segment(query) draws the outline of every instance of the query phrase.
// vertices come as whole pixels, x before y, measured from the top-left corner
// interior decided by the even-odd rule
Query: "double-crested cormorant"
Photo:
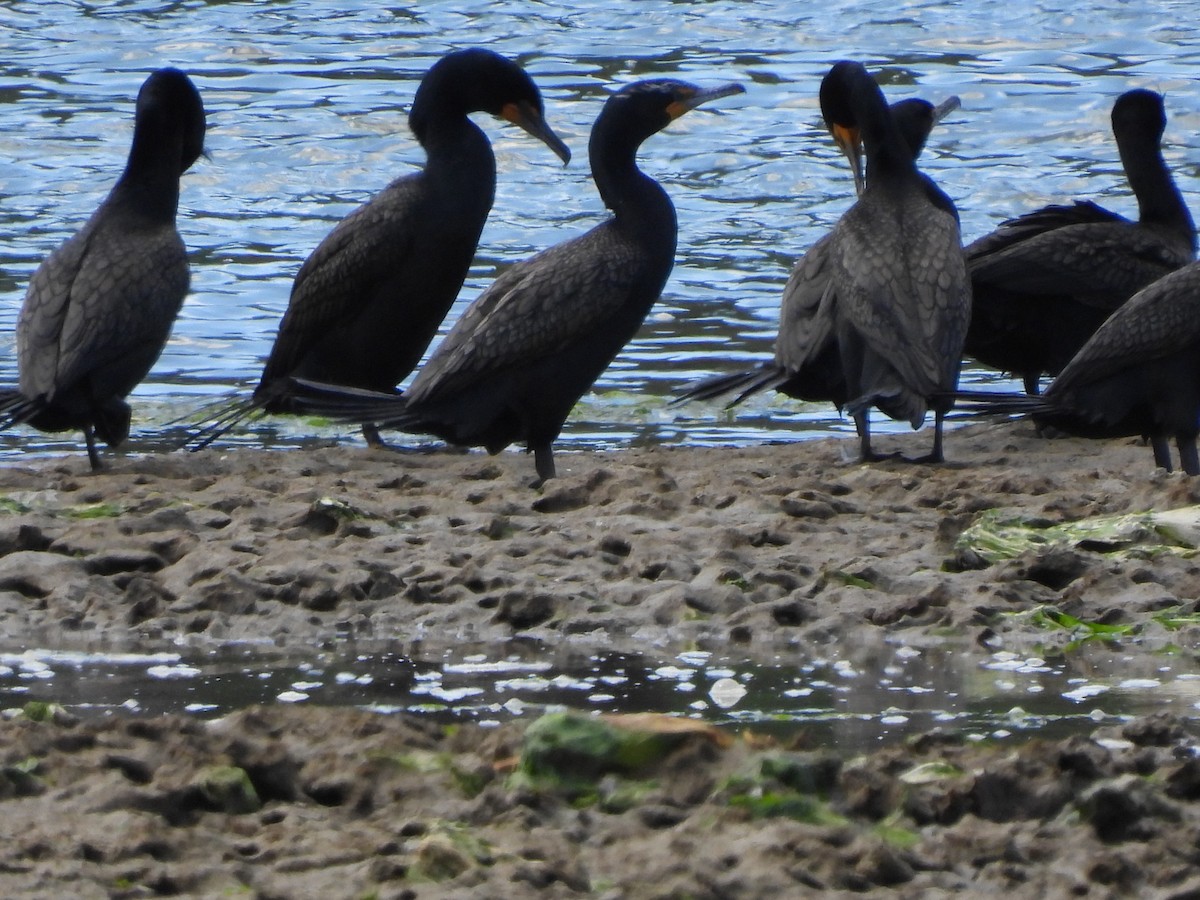
[[[180,177],[204,151],[205,115],[200,95],[188,77],[176,68],[162,68],[149,76],[138,93],[132,144],[126,168],[114,188],[82,228],[44,260],[32,276],[17,324],[18,388],[0,392],[0,428],[21,422],[47,432],[82,429],[92,469],[101,467],[95,436],[114,448],[128,437],[131,411],[124,398],[141,382],[160,355],[188,289],[190,279],[186,249],[175,227]]]
[[[589,144],[591,170],[600,195],[615,215],[592,230],[509,268],[467,309],[403,395],[375,397],[306,384],[312,398],[308,411],[335,415],[349,421],[370,420],[387,427],[432,434],[456,445],[481,446],[492,454],[519,440],[534,454],[539,483],[556,475],[552,447],[572,407],[637,331],[664,286],[674,262],[678,226],[674,207],[663,188],[637,168],[636,154],[641,143],[676,118],[707,101],[743,91],[737,83],[707,90],[677,80],[661,79],[632,83],[609,97],[593,128]]]
[[[769,388],[805,401],[830,401],[840,409],[848,400],[838,347],[833,334],[835,295],[830,288],[830,271],[827,257],[831,234],[819,239],[794,266],[782,295],[778,337],[773,360],[747,370],[706,379],[689,389],[678,401],[705,400],[736,394],[727,406],[734,406],[752,395]],[[845,102],[833,96],[835,90],[845,86],[842,80],[825,78],[822,83],[821,107],[826,126],[851,164],[858,195],[865,187],[859,131]],[[891,104],[892,117],[916,160],[933,126],[961,104],[954,95],[936,107],[926,101],[912,98]]]
[[[986,365],[1021,376],[1027,393],[1036,394],[1041,373],[1058,374],[1105,319],[1134,293],[1194,259],[1197,246],[1193,220],[1161,156],[1160,143],[1166,121],[1161,95],[1137,89],[1121,94],[1112,109],[1112,127],[1126,175],[1139,204],[1139,222],[1132,222],[1089,201],[1077,201],[1072,205],[1052,205],[1005,222],[995,231],[965,248],[973,287],[973,314],[964,352]]]
[[[836,298],[828,326],[836,345],[846,399],[845,408],[853,416],[860,441],[860,458],[872,460],[868,409],[874,405],[890,417],[919,427],[930,407],[936,415],[934,444],[926,460],[940,462],[943,458],[942,426],[958,379],[963,341],[970,316],[970,291],[962,253],[957,212],[951,200],[917,169],[912,151],[892,117],[878,85],[861,64],[845,61],[835,64],[825,79],[829,96],[843,99],[846,113],[834,110],[833,121],[856,123],[860,131],[867,163],[865,190],[828,236],[824,254],[829,273],[826,295]]]
[[[400,177],[342,220],[308,257],[295,278],[287,311],[253,397],[220,405],[195,436],[195,448],[206,446],[253,411],[294,412],[288,392],[290,376],[389,393],[416,367],[462,287],[494,199],[496,175],[494,154],[485,133],[467,117],[474,112],[487,112],[510,121],[547,144],[566,163],[571,153],[545,122],[542,98],[532,79],[520,66],[489,50],[475,48],[447,54],[430,68],[417,89],[408,125],[428,156],[423,171]],[[366,424],[363,431],[370,444],[380,442],[374,425]]]
[[[1200,263],[1194,262],[1167,275],[1135,294],[1106,320],[1040,396],[963,392],[966,408],[977,413],[1031,413],[1035,422],[1078,436],[1098,438],[1144,436],[1151,440],[1156,465],[1171,471],[1169,440],[1175,439],[1183,471],[1190,475],[1200,474],[1196,440],[1200,427]]]

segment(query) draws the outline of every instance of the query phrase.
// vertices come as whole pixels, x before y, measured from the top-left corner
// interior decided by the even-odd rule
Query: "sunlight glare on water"
[[[930,139],[922,165],[958,203],[966,241],[983,234],[1004,218],[1050,201],[1089,196],[1126,215],[1136,215],[1108,129],[1112,100],[1132,86],[1165,92],[1169,114],[1164,154],[1194,206],[1200,151],[1200,95],[1195,87],[1200,23],[1181,3],[868,2],[803,5],[777,0],[638,3],[598,2],[581,6],[488,2],[389,7],[310,2],[131,2],[103,4],[17,3],[0,10],[0,384],[16,381],[13,329],[28,278],[39,261],[79,227],[116,180],[127,154],[135,92],[150,70],[171,63],[191,73],[209,111],[208,153],[184,179],[178,226],[192,254],[192,289],[165,354],[135,396],[134,450],[162,423],[211,398],[256,381],[275,334],[296,270],[336,221],[392,179],[421,165],[423,155],[406,127],[406,113],[422,73],[447,50],[482,44],[521,61],[544,91],[548,120],[576,153],[568,168],[516,128],[479,116],[496,149],[499,189],[471,274],[445,326],[509,263],[587,229],[605,214],[586,170],[586,143],[591,124],[613,86],[650,75],[680,77],[708,85],[737,79],[748,92],[692,114],[645,143],[642,167],[665,185],[679,209],[680,232],[676,268],[653,315],[568,422],[565,443],[618,446],[634,441],[719,443],[843,433],[851,427],[831,409],[760,394],[732,417],[712,405],[667,409],[667,394],[697,377],[757,362],[771,353],[782,286],[795,259],[830,227],[851,202],[851,178],[818,120],[817,85],[833,60],[858,58],[877,74],[889,98],[961,96],[963,106]],[[75,436],[46,436],[22,429],[0,439],[0,454],[75,449]],[[302,439],[305,426],[267,425],[240,439],[286,445]],[[969,368],[966,382],[1007,380]]]
[[[971,740],[1002,740],[1035,734],[1048,739],[1160,712],[1195,721],[1200,715],[1200,673],[1185,654],[1132,654],[1096,642],[1046,659],[1002,650],[982,657],[959,646],[917,648],[867,642],[838,655],[791,654],[777,664],[731,659],[701,651],[683,652],[672,660],[623,655],[564,654],[530,646],[464,648],[417,661],[397,652],[334,651],[296,657],[237,645],[199,655],[32,650],[0,654],[0,710],[25,707],[30,702],[62,703],[70,713],[90,718],[125,711],[149,716],[180,711],[213,718],[256,703],[351,706],[387,713],[409,713],[442,722],[472,721],[485,725],[535,717],[557,708],[630,713],[651,711],[752,728],[756,733],[804,734],[806,739],[853,752],[896,742],[937,729]]]

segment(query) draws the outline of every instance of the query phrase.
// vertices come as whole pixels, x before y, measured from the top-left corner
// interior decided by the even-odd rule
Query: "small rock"
[[[416,854],[417,866],[421,875],[435,882],[446,881],[457,877],[472,867],[474,860],[447,835],[443,833],[432,833],[423,838],[417,848]]]
[[[493,516],[486,525],[482,528],[482,534],[492,540],[499,540],[507,537],[511,535],[513,530],[509,518],[505,516]]]
[[[969,793],[975,815],[994,823],[1053,817],[1068,801],[1067,787],[1059,781],[1047,781],[1040,769],[1023,767],[1017,770],[985,771],[978,775]]]
[[[467,480],[482,481],[493,481],[498,479],[503,475],[503,471],[494,461],[486,461],[477,465],[472,465],[465,467],[462,471],[462,477]]]
[[[831,752],[817,751],[783,753],[764,756],[761,762],[761,772],[764,777],[771,778],[798,792],[806,794],[828,794],[836,786],[842,763],[841,757]]]
[[[602,552],[609,553],[615,556],[623,558],[628,557],[632,551],[632,546],[629,541],[619,536],[610,534],[601,539],[599,547]]]
[[[1150,820],[1159,819],[1175,822],[1181,819],[1180,811],[1163,797],[1159,796],[1149,782],[1135,775],[1129,774],[1099,782],[1079,797],[1078,806],[1083,818],[1091,823],[1099,839],[1109,842],[1128,840],[1143,840],[1153,836],[1156,830]]]
[[[46,551],[53,541],[43,531],[40,527],[26,523],[4,522],[0,524],[0,556],[6,556],[14,552],[23,551]]]
[[[1156,713],[1135,720],[1125,725],[1122,730],[1122,735],[1136,745],[1163,747],[1179,743],[1187,737],[1187,732],[1179,717],[1166,713]]]
[[[884,844],[875,844],[859,860],[855,868],[855,872],[876,885],[888,887],[906,883],[912,880],[915,874],[912,866],[890,847]]]
[[[663,805],[648,805],[638,808],[638,816],[644,825],[653,829],[661,829],[673,827],[683,821],[687,816],[686,811],[675,807]]]
[[[556,486],[532,503],[532,509],[537,512],[544,513],[567,512],[588,506],[591,502],[591,491],[586,484],[575,483],[567,486]]]
[[[1085,573],[1090,566],[1089,558],[1073,550],[1061,547],[1052,547],[1041,553],[1028,565],[1019,569],[1020,577],[1036,582],[1056,591],[1062,590]]]
[[[784,513],[795,518],[814,518],[820,520],[826,520],[836,516],[837,512],[832,505],[826,502],[809,500],[791,496],[781,499],[781,507]]]
[[[1200,800],[1200,759],[1192,757],[1166,776],[1166,792],[1168,796],[1177,799],[1191,801]]]
[[[896,779],[877,769],[864,765],[859,765],[841,770],[839,781],[847,809],[852,813],[876,820],[883,819],[897,807],[901,793],[899,784]]]
[[[153,778],[154,768],[144,760],[129,756],[113,754],[105,757],[104,764],[109,767],[117,769],[124,777],[137,784],[148,784]]]
[[[779,601],[771,607],[771,616],[777,624],[786,627],[799,626],[810,620],[812,616],[802,599],[797,597],[790,597]]]
[[[213,809],[230,814],[238,815],[256,812],[261,808],[261,802],[246,771],[238,767],[230,766],[218,766],[204,771],[196,783],[197,788],[206,803]]]
[[[523,630],[536,627],[552,619],[557,612],[558,602],[555,597],[544,593],[530,594],[514,591],[505,594],[501,600],[493,621],[509,624],[514,630]]]
[[[84,564],[79,560],[53,553],[30,551],[17,551],[0,559],[0,591],[9,590],[17,592],[27,597],[38,598],[47,596],[58,586],[81,579],[85,576]]]
[[[701,585],[691,584],[683,588],[683,602],[689,608],[704,615],[727,615],[745,607],[748,602],[742,591],[733,585],[725,584]]]

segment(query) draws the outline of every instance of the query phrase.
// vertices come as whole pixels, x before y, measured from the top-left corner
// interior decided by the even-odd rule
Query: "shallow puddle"
[[[806,743],[868,748],[940,727],[977,739],[1014,739],[1031,736],[1056,737],[1159,711],[1200,719],[1200,664],[1189,654],[1126,649],[1097,642],[1048,658],[1001,652],[982,654],[962,648],[882,645],[844,657],[791,658],[767,664],[728,660],[706,652],[687,652],[668,660],[622,655],[589,656],[568,651],[550,659],[544,647],[516,644],[498,650],[415,659],[389,652],[355,652],[343,649],[300,658],[242,647],[201,655],[182,653],[99,653],[40,650],[0,653],[0,708],[15,708],[35,699],[57,703],[81,716],[182,712],[213,718],[246,705],[279,703],[338,705],[427,716],[445,722],[469,720],[488,724],[563,707],[610,712],[664,712],[803,738]]]

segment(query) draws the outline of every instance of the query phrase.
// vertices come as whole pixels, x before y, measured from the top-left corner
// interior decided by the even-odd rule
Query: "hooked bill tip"
[[[951,95],[933,108],[933,123],[938,123],[952,112],[960,108],[962,104],[960,98],[956,95]]]

